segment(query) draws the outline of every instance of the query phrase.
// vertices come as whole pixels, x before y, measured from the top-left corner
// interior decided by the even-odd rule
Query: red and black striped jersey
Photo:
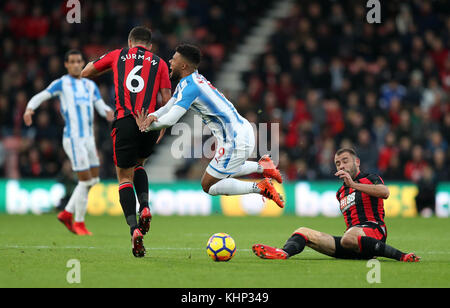
[[[340,204],[340,209],[344,217],[348,229],[355,225],[363,224],[367,222],[374,222],[384,226],[384,217],[385,215],[383,199],[381,198],[373,197],[367,194],[357,190],[355,190],[343,184],[337,192],[336,197]],[[364,174],[360,172],[353,181],[363,184],[384,184],[383,180],[378,175],[372,174]]]
[[[108,69],[112,69],[114,75],[115,97],[115,120],[120,119],[126,116],[134,114],[142,109],[154,112],[156,106],[157,94],[160,89],[166,88],[171,89],[171,83],[169,78],[168,67],[166,62],[142,46],[138,46],[131,48],[124,48],[111,51],[92,63],[98,72],[100,72]]]

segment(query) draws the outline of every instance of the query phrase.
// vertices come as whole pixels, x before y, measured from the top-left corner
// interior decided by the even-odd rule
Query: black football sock
[[[373,257],[377,256],[389,258],[394,259],[400,261],[404,253],[400,251],[393,247],[392,247],[377,239],[365,236],[358,237],[359,241],[361,254],[365,257]]]
[[[137,227],[136,204],[136,199],[132,183],[127,182],[119,185],[119,191],[120,203],[122,207],[127,223],[130,227],[130,230],[131,236]]]
[[[294,233],[287,241],[283,247],[282,249],[289,255],[289,257],[293,256],[300,253],[304,250],[306,243],[307,242],[306,237],[298,233]]]
[[[140,205],[139,212],[141,212],[144,208],[149,206],[148,204],[149,194],[148,196],[149,188],[147,173],[142,165],[138,166],[134,169],[134,181],[133,181],[136,192],[137,198]]]

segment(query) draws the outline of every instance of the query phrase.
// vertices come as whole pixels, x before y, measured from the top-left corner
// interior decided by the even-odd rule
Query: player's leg
[[[83,163],[83,169],[88,167],[89,169],[77,172],[80,186],[75,201],[75,206],[74,229],[77,234],[82,235],[93,235],[86,227],[85,222],[85,217],[87,209],[89,192],[92,187],[100,181],[99,176],[99,160],[94,138],[90,137],[82,140],[79,145],[77,154],[82,161],[87,161],[87,163]]]
[[[149,230],[152,217],[149,206],[149,188],[148,177],[145,168],[143,167],[146,160],[153,152],[160,134],[160,131],[152,131],[147,133],[143,133],[139,132],[139,141],[137,165],[134,171],[134,185],[139,204],[139,220],[138,227],[144,236]]]
[[[152,217],[149,206],[149,187],[147,174],[144,168],[145,158],[138,158],[138,164],[134,170],[134,181],[133,181],[136,193],[140,207],[139,208],[139,220],[138,227],[144,236],[149,230]]]
[[[91,233],[84,228],[84,219],[87,203],[87,197],[91,181],[91,174],[89,168],[89,162],[88,155],[84,141],[80,139],[76,140],[72,138],[63,138],[63,147],[72,165],[72,170],[76,172],[78,177],[78,183],[74,190],[64,211],[58,214],[58,218],[70,231],[80,235],[86,235]],[[74,216],[75,220],[75,223],[72,222]]]
[[[276,202],[279,207],[284,207],[284,201],[270,181],[266,178],[258,183],[240,180],[227,177],[230,175],[222,174],[208,166],[202,177],[201,184],[204,191],[209,194],[214,196],[217,195],[241,195],[253,193],[258,193]]]
[[[248,158],[251,154],[254,148],[254,142],[253,131],[249,132],[244,131],[234,140],[227,143],[218,144],[215,156],[211,161],[204,173],[201,182],[202,187],[205,192],[211,195],[239,195],[253,193],[259,193],[260,189],[257,187],[256,183],[243,181],[232,178],[233,174],[240,173]],[[248,164],[254,167],[252,170],[243,172],[253,173],[256,169],[255,162]],[[238,138],[242,135],[245,135],[241,138]]]
[[[132,237],[132,252],[135,257],[143,257],[145,254],[145,248],[143,244],[143,235],[140,230],[138,226],[136,211],[136,199],[134,190],[133,185],[134,167],[123,168],[116,166],[116,170],[119,184],[119,200],[127,223],[130,229],[130,233]]]
[[[340,242],[343,248],[360,254],[361,258],[368,259],[375,257],[384,257],[406,262],[417,262],[421,258],[412,253],[407,254],[385,243],[386,238],[384,234],[377,229],[379,228],[369,225],[366,226],[355,226],[346,231]]]
[[[249,138],[253,135],[253,130],[251,135],[247,135],[239,136],[232,142],[219,146],[215,156],[208,166],[201,180],[202,187],[205,192],[211,195],[239,195],[253,193],[258,193],[275,201],[279,207],[284,207],[284,202],[270,181],[265,179],[258,183],[238,180],[231,177],[235,174],[241,172],[241,169],[253,151],[254,147],[254,138]]]
[[[139,130],[133,118],[130,116],[121,119],[114,122],[111,134],[113,145],[113,155],[119,186],[119,199],[126,221],[130,228],[130,233],[132,237],[132,252],[135,257],[143,257],[145,254],[145,248],[143,245],[143,236],[138,227],[136,212],[136,198],[133,184],[134,180],[134,170],[137,164],[138,154],[138,136]]]
[[[275,179],[277,182],[282,183],[282,177],[280,172],[277,168],[269,155],[263,155],[258,162],[252,161],[246,161],[241,167],[240,171],[231,175],[231,177],[236,178],[244,176],[255,173],[261,174],[263,177]]]
[[[276,180],[277,182],[282,183],[282,179],[281,174],[277,168],[269,155],[263,155],[258,162],[246,160],[244,162],[241,166],[239,171],[231,175],[231,177],[236,178],[240,177],[254,173],[262,174],[263,177],[272,178]],[[247,120],[243,126],[243,128],[238,138],[241,144],[246,147],[249,152],[248,158],[252,153],[254,149],[255,145],[255,136],[253,130],[253,128]]]
[[[85,217],[87,209],[88,197],[89,190],[92,186],[92,178],[91,173],[89,168],[88,170],[82,171],[77,172],[78,179],[78,183],[76,188],[74,191],[75,196],[74,203],[75,208],[74,223],[73,227],[76,234],[81,235],[92,235],[92,233],[86,228],[85,223]]]
[[[138,201],[140,206],[139,211],[140,213],[145,207],[149,208],[149,188],[148,177],[145,168],[144,169],[145,158],[139,158],[137,166],[134,169],[134,176],[133,183],[135,188]]]
[[[136,203],[136,199],[133,184],[134,167],[130,167],[124,168],[116,166],[116,171],[119,184],[119,200],[122,207],[123,211],[126,221],[130,228],[130,234],[133,234],[133,230],[137,228]]]
[[[334,237],[328,234],[305,227],[302,227],[297,229],[285,243],[282,249],[269,246],[268,245],[258,244],[253,245],[252,250],[258,257],[266,259],[285,259],[301,253],[304,249],[307,246],[323,254],[330,256],[334,256],[335,250],[335,242]]]

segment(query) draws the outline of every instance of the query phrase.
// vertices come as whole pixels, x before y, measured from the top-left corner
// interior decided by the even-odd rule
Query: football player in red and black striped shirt
[[[340,209],[345,219],[347,229],[342,237],[333,236],[322,232],[303,227],[296,230],[281,249],[259,244],[253,245],[253,251],[258,257],[268,259],[286,259],[303,251],[304,247],[307,246],[319,252],[336,258],[355,259],[368,259],[379,256],[394,259],[405,262],[416,262],[421,259],[413,253],[406,254],[386,244],[387,230],[384,221],[384,214],[383,199],[389,198],[389,190],[381,178],[377,175],[362,173],[359,168],[361,162],[353,149],[344,148],[337,151],[335,155],[335,164],[337,169],[336,176],[343,180],[343,184],[336,195],[340,205]]]
[[[148,178],[143,166],[146,159],[153,151],[154,146],[158,144],[164,132],[141,133],[135,119],[136,112],[147,111],[151,113],[155,111],[158,92],[162,98],[162,106],[171,98],[171,85],[167,63],[151,51],[152,45],[150,29],[138,25],[130,31],[128,39],[128,47],[114,50],[104,55],[97,60],[88,64],[82,71],[82,76],[92,78],[112,70],[114,78],[115,96],[115,118],[111,134],[113,145],[113,152],[119,184],[119,193],[121,205],[132,236],[133,248],[132,252],[137,257],[144,257],[145,249],[142,243],[143,236],[149,230],[151,215],[148,203]],[[134,188],[140,205],[140,211],[139,223],[137,223],[136,210],[136,200]]]

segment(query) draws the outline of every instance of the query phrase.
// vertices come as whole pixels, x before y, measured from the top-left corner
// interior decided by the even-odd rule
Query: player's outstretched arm
[[[148,127],[143,130],[147,132],[151,130],[158,130],[172,126],[176,123],[178,122],[178,121],[187,111],[185,108],[175,105],[170,108],[169,112],[168,112],[159,118],[156,118]]]
[[[81,73],[81,77],[84,78],[89,78],[91,79],[97,77],[99,74],[99,72],[98,72],[93,64],[93,62],[89,62],[83,69]]]
[[[99,99],[94,102],[94,105],[96,109],[100,116],[104,117],[107,121],[112,122],[114,119],[114,112],[111,107],[108,106],[103,100],[104,99]]]
[[[93,62],[89,62],[82,71],[81,73],[81,77],[84,78],[88,78],[92,79],[97,77],[104,73],[105,73],[111,70],[111,68],[108,68],[102,71],[98,71],[94,65]]]
[[[45,90],[33,96],[27,105],[26,110],[23,116],[24,122],[27,126],[31,126],[32,122],[32,117],[34,113],[34,110],[38,108],[42,103],[43,102],[51,98],[53,96],[52,95],[49,91]]]

